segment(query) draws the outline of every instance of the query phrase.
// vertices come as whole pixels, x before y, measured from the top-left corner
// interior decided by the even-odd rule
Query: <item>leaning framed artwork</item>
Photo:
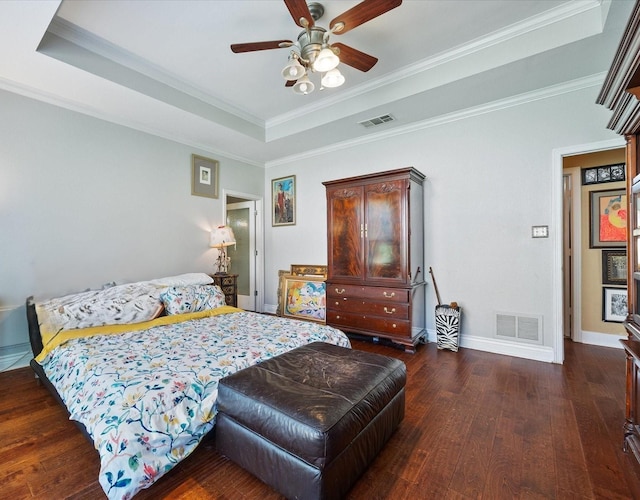
[[[191,195],[213,198],[218,198],[219,161],[194,154],[192,153],[191,172]]]
[[[319,276],[297,276],[289,274],[282,276],[281,290],[282,304],[282,316],[312,321],[322,323],[326,323],[326,285],[323,277]]]
[[[274,179],[271,182],[272,204],[272,226],[276,226],[295,225],[296,221],[296,180],[295,175],[291,176]]]
[[[620,323],[625,320],[628,312],[627,301],[627,289],[623,288],[603,287],[603,321],[608,322],[616,322]]]
[[[618,247],[625,244],[627,236],[627,197],[625,189],[616,189],[618,190],[590,191],[590,248],[595,248]]]
[[[602,249],[602,283],[606,285],[627,285],[627,255],[625,249]]]

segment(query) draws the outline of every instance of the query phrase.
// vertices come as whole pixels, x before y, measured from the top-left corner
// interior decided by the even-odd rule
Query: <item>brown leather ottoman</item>
[[[388,440],[404,416],[406,366],[398,359],[317,342],[293,350],[221,379],[219,383],[216,446],[219,452],[247,470],[288,498],[305,499],[336,499],[345,495]]]

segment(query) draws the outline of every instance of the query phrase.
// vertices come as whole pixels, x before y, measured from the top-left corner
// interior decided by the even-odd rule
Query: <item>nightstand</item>
[[[225,303],[230,306],[237,307],[237,274],[227,274],[225,275],[209,275],[214,279],[213,284],[219,286],[222,290],[225,296]]]

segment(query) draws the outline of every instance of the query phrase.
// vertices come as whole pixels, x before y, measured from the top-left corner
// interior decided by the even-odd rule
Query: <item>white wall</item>
[[[0,232],[2,240],[0,259],[0,359],[3,347],[11,351],[28,340],[23,306],[26,296],[49,297],[100,286],[109,281],[124,282],[194,271],[212,271],[215,253],[208,245],[208,232],[211,226],[222,222],[223,200],[191,196],[191,154],[195,153],[220,160],[220,195],[224,189],[261,195],[264,189],[262,169],[140,132],[6,92],[0,91]]]
[[[598,86],[592,87],[433,126],[269,168],[266,172],[216,155],[5,92],[0,92],[0,231],[2,242],[0,260],[0,355],[13,356],[27,340],[23,303],[26,296],[47,297],[99,286],[111,280],[122,282],[211,268],[215,253],[207,246],[208,229],[222,220],[222,201],[190,195],[190,154],[197,153],[221,160],[220,189],[265,195],[265,307],[275,311],[279,269],[288,269],[291,264],[326,264],[326,205],[323,181],[413,165],[426,175],[426,265],[434,268],[443,300],[459,302],[463,306],[462,343],[474,338],[478,347],[493,350],[495,311],[542,316],[545,347],[553,346],[552,315],[554,230],[550,239],[531,239],[531,225],[552,225],[552,153],[553,149],[617,138],[606,127],[610,112],[595,103]],[[270,179],[295,174],[297,182],[297,225],[272,228],[270,217]],[[531,358],[530,346],[516,345],[510,353]],[[433,311],[435,299],[432,287],[428,286],[427,311]],[[427,313],[427,328],[433,333],[433,314]]]
[[[495,312],[542,316],[544,346],[553,347],[552,312],[552,273],[554,241],[552,223],[552,182],[562,182],[552,178],[552,149],[615,138],[615,134],[605,129],[610,113],[595,102],[599,87],[593,87],[513,106],[366,144],[269,168],[265,180],[288,175],[297,175],[298,210],[296,226],[274,228],[266,224],[266,304],[277,304],[277,269],[288,269],[290,264],[326,264],[326,205],[323,181],[409,166],[413,166],[425,174],[426,214],[426,268],[432,265],[443,302],[457,301],[463,308],[462,339],[475,339],[490,351],[495,340]],[[531,239],[532,225],[549,225],[551,237],[547,239]],[[432,311],[436,301],[432,286],[428,286],[427,311]],[[519,355],[518,350],[531,351],[535,346],[519,344],[511,347],[510,354]],[[427,326],[433,333],[434,313],[427,313]]]

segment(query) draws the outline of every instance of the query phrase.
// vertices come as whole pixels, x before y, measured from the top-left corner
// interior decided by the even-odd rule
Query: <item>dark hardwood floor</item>
[[[354,341],[353,347],[402,358],[408,369],[406,416],[395,434],[347,497],[354,499],[412,498],[437,499],[640,499],[640,468],[621,450],[624,413],[624,356],[622,350],[566,342],[566,363],[562,366],[463,349],[458,352],[438,351],[435,344],[420,345],[415,356],[383,345]],[[105,498],[97,481],[99,466],[97,454],[42,385],[37,384],[29,368],[0,373],[0,491],[2,498],[90,499]],[[141,499],[280,499],[279,494],[215,452],[212,442],[206,442],[158,483],[136,496]]]

